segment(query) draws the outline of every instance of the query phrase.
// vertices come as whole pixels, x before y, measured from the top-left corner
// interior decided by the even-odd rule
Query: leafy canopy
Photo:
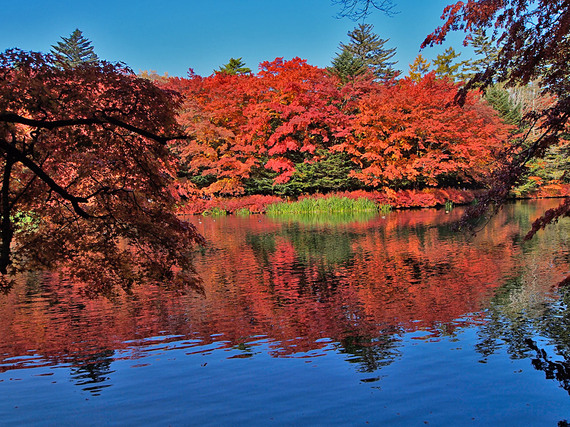
[[[10,50],[0,54],[0,201],[0,269],[5,285],[9,285],[9,274],[42,267],[54,268],[85,284],[88,292],[112,292],[118,285],[127,288],[143,280],[174,286],[196,283],[189,248],[202,239],[192,226],[179,220],[172,212],[181,192],[175,182],[178,164],[168,145],[178,127],[176,120],[177,96],[154,85],[151,81],[137,77],[123,66],[103,62],[75,68],[58,68],[43,54]]]
[[[490,107],[476,94],[471,94],[463,108],[452,103],[458,86],[448,79],[437,78],[433,72],[415,80],[405,79],[384,84],[367,72],[343,83],[335,74],[313,66],[298,58],[286,61],[279,57],[275,61],[262,63],[258,75],[231,75],[220,73],[207,77],[191,75],[189,79],[172,78],[166,86],[181,93],[185,99],[180,114],[180,125],[194,137],[178,150],[184,164],[184,175],[198,187],[197,192],[204,195],[279,194],[295,196],[301,193],[362,188],[422,188],[444,184],[456,186],[480,186],[483,172],[489,169],[509,130]]]

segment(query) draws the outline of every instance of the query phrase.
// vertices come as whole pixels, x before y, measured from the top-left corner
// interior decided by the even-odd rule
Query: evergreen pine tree
[[[215,73],[223,73],[233,75],[247,74],[251,73],[251,69],[245,66],[245,62],[243,62],[241,57],[236,59],[234,58],[230,58],[229,62],[220,67],[219,66],[219,70],[215,70]]]
[[[469,61],[463,72],[463,76],[465,80],[469,80],[479,73],[484,73],[495,61],[497,59],[499,50],[493,42],[486,34],[484,29],[478,28],[473,31],[473,35],[470,43],[473,48],[474,53],[479,57],[473,61]]]
[[[496,110],[501,118],[507,123],[516,126],[520,126],[522,117],[521,104],[515,104],[512,100],[507,90],[501,84],[496,84],[488,87],[485,91],[485,98],[490,105]]]
[[[366,69],[364,62],[359,58],[353,55],[346,50],[344,50],[332,60],[332,66],[327,69],[332,74],[337,76],[344,83],[364,73]]]
[[[381,39],[378,35],[373,32],[373,25],[369,24],[361,24],[348,34],[350,41],[348,44],[340,43],[341,55],[346,51],[351,55],[361,61],[380,79],[387,80],[397,76],[400,73],[392,67],[398,62],[389,60],[395,56],[396,48],[386,49],[384,46],[390,39]]]
[[[414,61],[410,66],[409,75],[410,79],[414,81],[418,81],[422,79],[424,75],[428,73],[430,66],[430,62],[425,59],[421,54],[418,54]]]
[[[79,29],[76,29],[68,38],[62,37],[62,41],[58,42],[57,45],[52,45],[51,53],[54,55],[55,59],[54,64],[59,67],[72,68],[86,64],[97,64],[99,60],[93,49],[89,40],[84,37]]]
[[[461,54],[456,52],[453,47],[449,47],[441,54],[437,55],[436,59],[433,61],[433,65],[436,76],[440,78],[447,77],[454,81],[463,80],[464,75],[462,72],[463,68],[468,64],[468,61],[455,62],[457,58],[459,58]]]

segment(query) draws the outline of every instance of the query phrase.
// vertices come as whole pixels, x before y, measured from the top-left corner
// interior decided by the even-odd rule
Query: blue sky
[[[6,2],[0,15],[0,51],[15,47],[23,49],[46,52],[63,36],[67,36],[78,27],[92,43],[100,59],[125,62],[136,72],[143,70],[154,70],[161,74],[167,72],[171,75],[184,76],[191,67],[200,75],[208,75],[231,58],[241,57],[252,70],[256,71],[260,62],[281,57],[288,59],[298,56],[319,67],[328,66],[338,50],[339,42],[348,42],[347,33],[358,24],[347,18],[337,19],[340,8],[329,0],[293,0],[278,2],[267,0],[140,0],[134,1],[112,0],[22,0]],[[376,11],[364,21],[374,26],[374,31],[382,38],[390,40],[385,47],[397,47],[396,67],[407,73],[409,63],[413,61],[425,36],[438,26],[443,8],[454,0],[395,0],[397,15],[390,17]],[[462,50],[463,35],[457,34],[443,47],[452,46],[457,50]],[[428,59],[434,58],[443,48],[428,48],[421,52]],[[460,59],[467,59],[471,56],[466,50]]]

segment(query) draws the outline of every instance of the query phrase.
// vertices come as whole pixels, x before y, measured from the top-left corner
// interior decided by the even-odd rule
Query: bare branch
[[[333,4],[341,5],[342,9],[338,16],[340,18],[347,17],[355,21],[357,21],[365,18],[371,14],[373,9],[375,9],[391,17],[399,12],[394,10],[395,6],[392,0],[332,0]]]

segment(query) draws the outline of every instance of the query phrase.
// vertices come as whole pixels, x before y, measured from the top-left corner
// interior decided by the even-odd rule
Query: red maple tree
[[[11,50],[0,55],[0,168],[2,175],[0,194],[1,239],[0,270],[3,275],[40,266],[59,267],[62,271],[88,284],[91,291],[108,292],[118,285],[128,288],[135,281],[146,280],[175,284],[196,282],[188,248],[201,239],[194,227],[179,220],[173,213],[178,194],[176,187],[177,158],[170,152],[168,142],[178,130],[175,112],[179,100],[175,94],[158,88],[149,81],[139,78],[122,66],[105,63],[67,68],[54,67],[49,58],[41,54]]]
[[[453,102],[458,87],[448,79],[441,79],[430,73],[418,81],[405,78],[392,85],[381,85],[374,83],[357,99],[355,108],[359,112],[353,116],[350,137],[337,147],[349,153],[361,168],[353,173],[367,185],[392,187],[412,187],[419,188],[444,184],[463,185],[481,181],[484,172],[492,166],[496,154],[506,141],[509,128],[502,123],[495,112],[474,92],[469,94],[464,105],[460,106]]]
[[[184,160],[188,173],[205,194],[238,195],[244,193],[244,181],[264,169],[272,172],[273,185],[286,184],[297,171],[300,164],[317,162],[331,153],[347,153],[352,159],[352,177],[357,178],[367,187],[387,187],[422,188],[426,186],[480,184],[483,170],[489,169],[494,155],[506,140],[508,129],[477,93],[470,94],[465,105],[461,107],[452,102],[457,88],[452,82],[429,75],[417,82],[406,79],[397,82],[379,83],[367,74],[344,85],[338,78],[297,58],[288,61],[278,58],[274,61],[261,63],[258,75],[229,75],[218,73],[206,78],[191,74],[188,79],[171,79],[167,86],[182,93],[185,99],[179,120],[185,130],[193,136],[191,141],[181,142],[178,151]]]

